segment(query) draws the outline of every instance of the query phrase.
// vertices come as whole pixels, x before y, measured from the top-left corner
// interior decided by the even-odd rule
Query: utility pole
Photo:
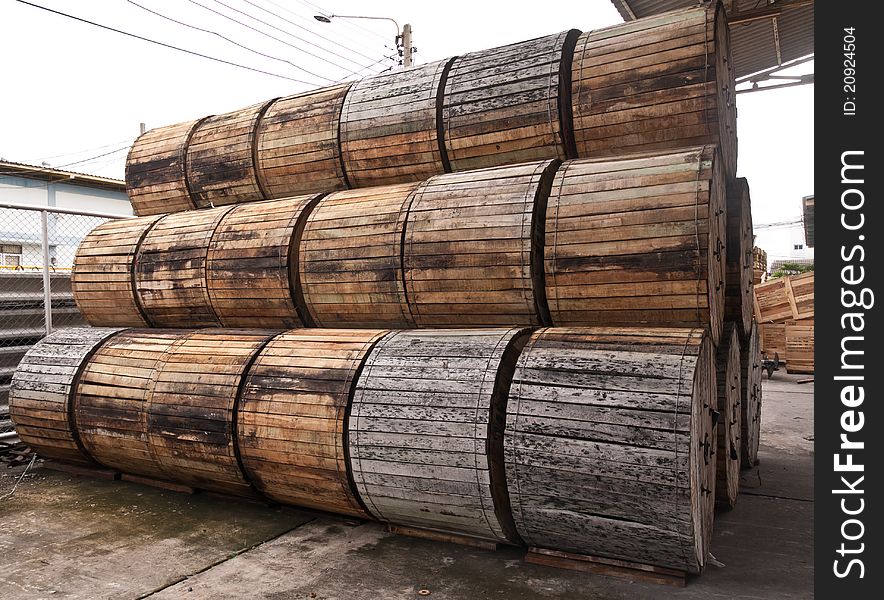
[[[140,134],[142,134],[143,135],[146,131],[146,124],[142,122],[140,125],[139,130],[140,128]]]
[[[412,36],[412,29],[410,24],[406,23],[402,29],[401,38],[403,50],[403,67],[407,68],[413,65],[412,55],[413,51]]]

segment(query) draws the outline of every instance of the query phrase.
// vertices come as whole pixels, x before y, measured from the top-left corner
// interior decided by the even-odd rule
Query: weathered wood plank
[[[757,463],[758,450],[760,439],[762,396],[761,376],[762,378],[760,327],[754,322],[749,337],[741,337],[740,344],[740,381],[742,394],[741,403],[741,429],[740,462],[743,469],[753,468]],[[765,324],[764,328],[771,327]]]
[[[741,443],[742,395],[740,371],[740,344],[738,332],[739,323],[726,322],[721,343],[716,351],[717,408],[718,414],[716,457],[717,472],[716,479],[716,506],[725,509],[734,508],[739,490]]]
[[[635,329],[551,328],[534,332],[518,360],[508,400],[504,442],[507,484],[516,527],[523,540],[532,546],[699,572],[705,563],[711,535],[715,475],[713,413],[715,406],[716,378],[711,340],[701,329],[664,330],[650,347],[638,342]],[[663,376],[680,385],[654,395],[653,413],[642,423],[640,406],[612,405],[600,416],[595,406],[607,389],[629,387],[632,380],[646,378],[651,389]],[[566,420],[536,420],[536,414],[548,414],[551,403],[567,402]],[[567,398],[546,396],[549,380],[559,384],[571,377]],[[651,417],[666,412],[678,426],[663,427]],[[611,422],[635,430],[631,435],[611,436]],[[653,339],[657,330],[645,327],[638,334]],[[620,368],[613,367],[622,353],[626,363]],[[643,365],[630,356],[645,354]],[[543,359],[561,353],[560,360]]]

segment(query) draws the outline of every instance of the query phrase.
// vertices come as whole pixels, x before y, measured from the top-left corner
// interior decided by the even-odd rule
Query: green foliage
[[[814,264],[807,265],[787,262],[782,264],[779,268],[771,274],[770,279],[771,280],[789,275],[797,275],[808,272],[814,271]]]

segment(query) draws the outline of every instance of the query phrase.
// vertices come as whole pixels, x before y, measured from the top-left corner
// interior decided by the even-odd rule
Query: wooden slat
[[[187,183],[193,203],[198,208],[231,204],[265,199],[267,197],[261,188],[256,173],[254,150],[254,140],[260,119],[273,100],[232,112],[207,118],[197,125],[187,145]]]
[[[148,401],[153,379],[165,354],[186,332],[159,329],[147,330],[127,330],[108,340],[85,365],[74,399],[75,420],[83,445],[97,462],[111,469],[155,479],[169,479],[151,453],[148,425]]]
[[[163,356],[152,374],[147,404],[148,440],[151,456],[167,479],[197,488],[229,494],[251,496],[255,493],[238,465],[235,446],[234,417],[238,391],[241,381],[255,356],[275,333],[262,330],[208,329],[188,332],[177,340]]]
[[[724,308],[725,319],[739,323],[743,330],[742,335],[748,335],[752,326],[754,294],[753,271],[753,242],[754,238],[751,211],[751,203],[748,182],[744,177],[728,181],[726,210],[727,220],[726,282]]]
[[[498,378],[498,369],[510,370],[523,339],[518,329],[487,329],[483,330],[434,330],[393,332],[382,339],[371,352],[357,383],[348,426],[351,467],[358,493],[371,514],[381,520],[405,526],[448,532],[499,542],[517,542],[506,505],[503,479],[501,437],[506,376]]]
[[[141,216],[162,214],[190,209],[194,207],[189,194],[186,177],[186,150],[188,141],[195,128],[203,119],[153,129],[143,134],[135,141],[128,154],[125,174],[127,193],[132,204],[135,214]]]
[[[258,179],[270,198],[275,198],[340,190],[348,187],[341,160],[339,142],[339,121],[344,98],[352,83],[344,84],[311,91],[279,99],[272,103],[260,121],[255,140]]]
[[[546,212],[544,255],[546,295],[553,324],[562,326],[627,325],[710,327],[714,344],[718,341],[723,321],[725,256],[724,179],[715,148],[705,147],[630,155],[609,159],[583,159],[565,162],[556,173]]]
[[[364,359],[372,346],[386,332],[374,330],[297,329],[282,334],[272,340],[261,352],[247,376],[239,406],[237,432],[243,467],[256,488],[266,496],[278,502],[361,517],[368,516],[360,505],[348,479],[345,440],[345,420],[352,390]]]
[[[320,327],[340,327],[407,328],[415,326],[406,302],[402,268],[402,238],[411,195],[418,184],[401,184],[334,193],[322,199],[308,217],[301,239],[298,255],[300,284],[305,306],[313,325]]]
[[[740,344],[737,324],[726,321],[721,342],[716,351],[718,426],[716,456],[716,506],[725,509],[732,509],[736,502],[739,489],[740,465],[742,396],[740,370]]]
[[[626,152],[673,148],[709,143],[721,145],[725,173],[732,178],[736,173],[736,109],[734,76],[730,54],[729,32],[721,3],[662,14],[582,34],[575,49],[572,72],[572,93],[574,132],[578,157],[616,156]]]
[[[72,387],[76,385],[77,379],[84,363],[97,347],[120,330],[115,328],[94,328],[84,327],[63,329],[45,338],[30,349],[24,356],[12,378],[9,399],[10,415],[20,439],[42,457],[51,458],[70,463],[91,465],[95,464],[81,444],[70,413]]]
[[[208,252],[213,233],[223,217],[230,211],[232,207],[219,208],[170,214],[160,219],[143,239],[136,260],[136,288],[140,302],[146,316],[154,327],[193,327],[219,325],[218,320],[211,306],[206,279],[206,265]]]
[[[795,315],[794,320],[802,320],[813,319],[815,302],[814,299],[814,284],[815,280],[813,271],[789,277],[792,291],[792,297],[795,303]]]
[[[437,96],[446,66],[451,60],[445,60],[365,78],[354,84],[346,95],[342,111],[340,127],[341,150],[346,174],[351,186],[358,187],[415,182],[445,171],[437,134]]]
[[[529,546],[630,561],[696,573],[703,569],[710,544],[715,480],[713,412],[716,382],[712,342],[701,329],[605,328],[549,328],[534,333],[519,358],[509,396],[504,443],[508,492],[518,533]],[[633,390],[653,395],[653,405],[635,396]]]
[[[785,323],[785,354],[787,358],[787,373],[814,374],[814,325],[813,318]]]
[[[756,317],[761,324],[777,323],[781,324],[791,320],[800,320],[814,317],[814,272],[809,272],[800,275],[786,276],[771,280],[754,286],[754,300],[756,307]]]
[[[141,327],[149,325],[141,312],[135,293],[134,280],[135,257],[141,241],[160,216],[150,216],[139,218],[107,221],[94,229],[85,237],[78,247],[71,276],[72,293],[78,308],[88,323],[94,326],[126,326]]]
[[[466,54],[455,59],[446,80],[443,108],[444,140],[451,171],[459,171],[547,159],[573,158],[573,139],[570,120],[570,63],[579,30],[565,32],[492,49]]]
[[[540,276],[542,265],[538,250],[542,234],[544,206],[558,161],[543,161],[520,165],[436,176],[416,190],[408,215],[403,250],[406,290],[410,310],[416,324],[421,327],[469,327],[477,325],[535,325],[547,322],[548,318]]]
[[[757,463],[758,450],[760,439],[762,399],[761,370],[761,351],[760,328],[759,324],[753,324],[752,330],[749,336],[740,339],[740,381],[742,396],[740,462],[743,469],[753,468]]]
[[[316,196],[301,196],[292,198],[254,203],[236,207],[224,216],[218,224],[211,238],[206,263],[206,278],[211,307],[224,327],[253,327],[286,328],[302,326],[293,295],[298,280],[297,239],[307,214],[315,203]]]

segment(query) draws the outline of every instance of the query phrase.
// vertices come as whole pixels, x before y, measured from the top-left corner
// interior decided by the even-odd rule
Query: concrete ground
[[[657,599],[661,598],[806,599],[812,597],[813,384],[796,384],[807,376],[791,376],[780,372],[764,385],[760,466],[744,473],[742,490],[735,510],[717,515],[712,551],[721,566],[712,566],[681,589],[527,564],[518,549],[487,551],[446,543],[413,539],[387,533],[381,525],[296,510],[228,500],[204,494],[186,495],[126,482],[95,479],[35,467],[25,475],[12,497],[8,496],[24,467],[9,469],[0,476],[0,599],[72,598],[233,599],[253,598],[339,600],[446,599]]]

